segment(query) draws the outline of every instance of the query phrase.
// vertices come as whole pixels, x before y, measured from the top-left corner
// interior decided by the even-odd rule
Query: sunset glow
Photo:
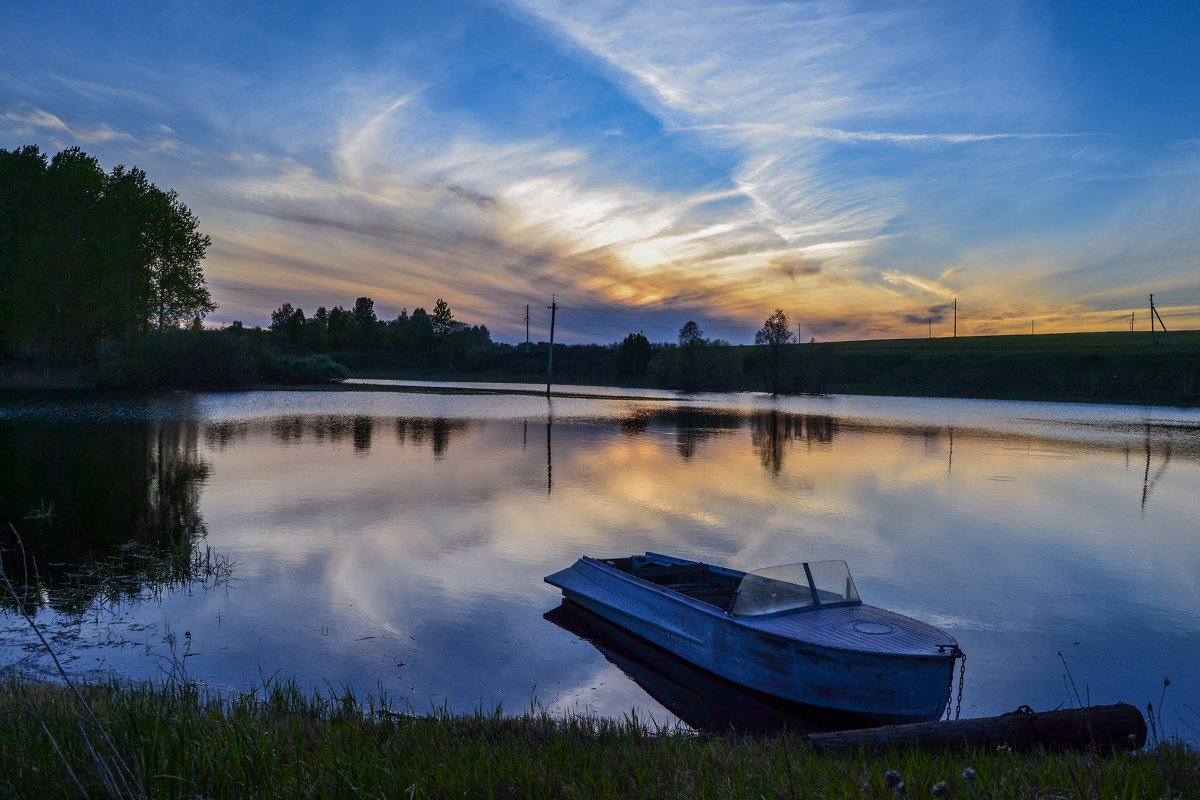
[[[950,336],[957,299],[959,335],[1148,328],[1149,293],[1170,329],[1200,328],[1200,26],[1200,6],[1190,3],[1079,5],[1061,0],[971,3],[744,2],[477,0],[443,3],[301,3],[273,9],[233,2],[84,4],[54,1],[6,7],[0,33],[0,147],[82,148],[108,169],[120,163],[142,167],[159,187],[176,189],[213,242],[203,266],[217,308],[209,323],[263,325],[285,301],[310,313],[370,295],[381,319],[445,298],[460,321],[486,324],[498,341],[523,341],[528,304],[533,338],[547,338],[551,294],[558,304],[556,341],[612,343],[637,330],[665,342],[692,319],[711,337],[745,344],[775,307],[785,309],[803,340]]]

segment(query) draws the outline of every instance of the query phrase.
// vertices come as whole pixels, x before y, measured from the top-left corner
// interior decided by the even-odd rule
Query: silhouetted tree
[[[290,303],[284,303],[281,307],[272,313],[271,330],[284,337],[292,348],[299,345],[307,323],[302,309],[293,309]]]
[[[431,318],[423,307],[418,307],[413,312],[409,320],[408,330],[409,334],[410,352],[418,358],[425,358],[432,355],[434,343],[434,330]]]
[[[328,349],[329,335],[328,325],[329,313],[325,306],[320,306],[313,316],[306,321],[303,331],[305,345],[309,350],[317,352],[324,352]]]
[[[615,355],[615,373],[621,377],[640,376],[645,374],[648,365],[653,357],[653,348],[648,338],[641,333],[631,333],[618,345]]]
[[[767,365],[766,372],[767,376],[768,390],[773,393],[778,393],[780,389],[780,371],[783,354],[784,346],[792,341],[794,335],[790,329],[790,323],[787,314],[781,309],[777,308],[774,313],[769,316],[755,336],[755,345],[767,347]]]
[[[328,331],[331,348],[337,351],[343,351],[353,346],[357,341],[357,329],[353,315],[340,306],[336,306],[329,312],[328,325]]]
[[[368,297],[360,297],[356,299],[353,313],[353,317],[358,330],[359,338],[359,345],[362,350],[370,350],[375,347],[378,336],[378,321],[374,309],[374,301]]]
[[[101,341],[119,339],[133,332],[190,323],[215,309],[199,266],[211,241],[198,230],[198,221],[173,191],[158,190],[141,170],[118,165],[106,176],[95,159],[75,147],[63,150],[48,161],[34,145],[15,151],[0,150],[0,309],[0,347],[51,356],[91,356]]]

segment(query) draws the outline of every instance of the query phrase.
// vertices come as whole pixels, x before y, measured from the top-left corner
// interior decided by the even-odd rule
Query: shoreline
[[[552,715],[532,708],[515,717],[492,713],[418,715],[395,711],[383,700],[303,693],[288,681],[274,681],[255,693],[218,697],[188,683],[80,685],[77,695],[63,686],[0,674],[0,759],[9,766],[0,777],[0,792],[13,798],[91,794],[111,797],[113,785],[125,785],[116,795],[233,797],[428,796],[671,798],[853,796],[880,797],[927,796],[1017,798],[1040,796],[1200,796],[1200,750],[1177,742],[1155,742],[1140,750],[1097,748],[1073,751],[1035,749],[948,747],[927,752],[899,746],[822,752],[800,733],[699,735],[687,730],[654,728],[631,715],[619,720],[576,714]]]
[[[1179,331],[1169,341],[1156,342],[1148,332],[987,336],[929,339],[848,341],[789,345],[782,353],[771,382],[782,398],[838,395],[1003,400],[1060,403],[1092,403],[1187,408],[1200,407],[1200,331]],[[473,390],[517,394],[545,394],[546,356],[496,356],[489,365],[470,369],[399,364],[395,355],[380,351],[335,353],[287,358],[300,361],[317,359],[350,373],[352,380],[389,379],[435,383],[408,391],[454,391],[453,384],[491,384],[493,388]],[[606,360],[596,361],[596,346],[556,346],[551,395],[574,396],[573,387],[601,387],[611,390],[677,392],[676,379],[660,376],[656,385],[650,374],[617,380]],[[95,388],[86,366],[11,361],[0,363],[0,391],[110,391]],[[766,392],[770,353],[763,347],[743,345],[708,349],[739,366],[716,384],[695,386],[698,393]],[[344,384],[238,380],[232,384],[205,383],[203,363],[175,372],[199,376],[190,382],[177,375],[169,388],[203,391],[286,390],[344,390]],[[397,391],[397,387],[376,387],[357,382],[356,391]],[[495,388],[507,384],[520,388]]]

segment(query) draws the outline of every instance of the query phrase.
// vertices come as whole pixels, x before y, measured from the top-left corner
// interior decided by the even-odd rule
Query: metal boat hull
[[[856,715],[888,724],[937,720],[947,706],[957,649],[955,640],[937,628],[867,605],[806,611],[788,617],[762,621],[740,619],[706,603],[644,581],[589,557],[545,579],[572,601],[670,653],[726,680],[788,701]],[[868,625],[891,628],[891,634],[869,637],[874,649],[864,649],[859,630]]]

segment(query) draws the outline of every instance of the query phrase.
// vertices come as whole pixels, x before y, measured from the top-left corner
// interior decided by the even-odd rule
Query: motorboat
[[[818,561],[776,566],[749,572],[651,552],[617,559],[585,557],[544,579],[561,590],[564,597],[667,652],[725,680],[770,697],[887,724],[937,720],[948,708],[956,660],[963,655],[954,637],[932,625],[862,602],[845,560]]]

